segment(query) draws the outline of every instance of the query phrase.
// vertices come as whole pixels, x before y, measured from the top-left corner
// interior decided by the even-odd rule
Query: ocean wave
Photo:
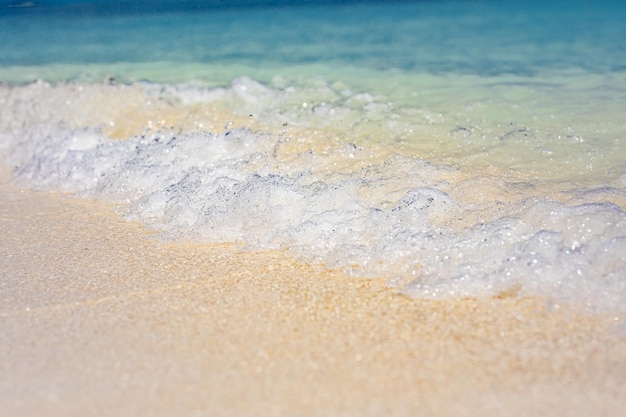
[[[273,90],[245,78],[224,89],[196,89],[189,85],[176,87],[175,95],[167,85],[120,86],[65,84],[52,86],[41,83],[18,87],[2,87],[0,126],[1,149],[17,180],[39,189],[66,191],[116,202],[124,213],[171,239],[186,237],[211,242],[233,242],[253,250],[283,249],[302,259],[362,277],[383,277],[410,296],[433,298],[494,296],[501,294],[539,295],[556,301],[582,305],[594,311],[626,311],[626,214],[619,202],[623,192],[617,189],[615,201],[590,197],[597,189],[570,190],[566,199],[542,191],[540,183],[503,172],[472,171],[460,166],[436,163],[381,147],[358,145],[336,137],[329,114],[356,114],[361,118],[377,101],[371,96],[356,93],[326,105],[326,125],[317,123],[318,130],[289,131],[276,126],[298,124],[297,113],[282,113],[268,125],[254,128],[229,121],[210,131],[199,122],[197,106],[237,97],[256,106],[254,112],[266,119],[277,106]],[[124,115],[153,118],[141,133],[119,127]],[[158,105],[147,102],[176,96],[176,102],[163,104],[158,118],[147,109]],[[193,124],[177,113],[183,107],[193,116]],[[106,121],[115,113],[119,116],[112,125]]]

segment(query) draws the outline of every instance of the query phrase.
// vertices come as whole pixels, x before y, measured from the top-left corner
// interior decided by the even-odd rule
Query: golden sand
[[[626,408],[626,339],[623,326],[610,317],[593,317],[537,299],[509,297],[452,301],[412,300],[393,291],[381,280],[357,279],[297,262],[280,252],[251,253],[226,245],[163,242],[137,224],[124,221],[107,205],[50,194],[21,190],[10,184],[5,173],[0,184],[0,416],[193,416],[332,416],[343,415],[366,416],[620,416]]]

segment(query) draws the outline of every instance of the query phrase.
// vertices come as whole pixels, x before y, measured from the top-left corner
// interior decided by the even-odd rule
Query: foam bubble
[[[74,112],[55,107],[50,95],[66,100],[75,97],[76,88],[26,87],[5,89],[1,125],[2,148],[18,179],[40,188],[65,190],[120,202],[125,213],[172,238],[187,236],[205,240],[236,242],[254,249],[282,248],[306,260],[345,270],[355,275],[387,278],[410,296],[435,298],[490,296],[506,293],[533,294],[582,305],[594,310],[624,311],[626,296],[626,213],[616,204],[594,201],[589,190],[572,190],[561,202],[540,191],[540,184],[499,175],[463,171],[459,167],[437,164],[406,155],[376,152],[309,132],[308,138],[293,146],[282,131],[229,128],[212,132],[201,129],[183,131],[162,126],[121,140],[110,139],[102,125],[90,125],[93,115],[78,121]],[[239,79],[230,88],[213,94],[232,94],[267,111],[266,95],[273,97],[269,88],[247,79]],[[351,95],[348,101],[358,102],[358,106],[372,105],[372,96]],[[38,94],[44,98],[35,109],[27,106]],[[116,89],[108,91],[106,102],[115,99]],[[181,107],[199,104],[189,97]],[[325,113],[343,108],[328,104]],[[92,107],[103,96],[94,93]],[[118,94],[129,97],[125,88]],[[184,93],[194,97],[194,90]]]

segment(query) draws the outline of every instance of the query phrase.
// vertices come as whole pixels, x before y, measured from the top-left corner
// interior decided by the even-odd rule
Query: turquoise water
[[[127,13],[115,2],[108,9],[91,12],[67,10],[61,7],[38,11],[36,7],[21,9],[6,9],[2,21],[0,54],[2,65],[32,65],[170,61],[172,65],[190,63],[237,64],[255,68],[297,65],[322,64],[328,68],[348,66],[378,70],[394,69],[417,73],[494,75],[509,74],[532,76],[548,70],[583,70],[599,73],[626,71],[623,40],[626,33],[623,22],[626,6],[611,2],[563,1],[549,2],[436,1],[432,2],[378,2],[362,4],[287,7],[214,9],[155,13]]]
[[[623,312],[626,299],[626,68],[626,6],[602,1],[525,2],[503,1],[355,2],[139,2],[127,3],[50,1],[13,3],[0,9],[1,148],[17,179],[35,188],[63,190],[119,202],[124,213],[174,239],[187,236],[209,241],[231,241],[252,249],[283,248],[302,259],[362,276],[379,276],[414,297],[456,297],[492,295],[513,291],[581,305],[594,310]]]

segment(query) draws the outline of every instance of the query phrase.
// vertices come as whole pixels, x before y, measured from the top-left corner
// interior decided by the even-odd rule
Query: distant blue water
[[[352,2],[341,4],[313,1],[286,2],[272,1],[153,2],[56,1],[34,2],[33,7],[4,7],[0,16],[0,65],[35,65],[125,62],[232,63],[252,66],[317,64],[438,73],[462,73],[492,75],[506,73],[530,75],[541,69],[582,69],[594,72],[626,71],[626,6],[612,2],[566,1],[542,2],[498,1]],[[14,5],[30,6],[31,2],[13,2]],[[248,7],[262,4],[272,7]]]

